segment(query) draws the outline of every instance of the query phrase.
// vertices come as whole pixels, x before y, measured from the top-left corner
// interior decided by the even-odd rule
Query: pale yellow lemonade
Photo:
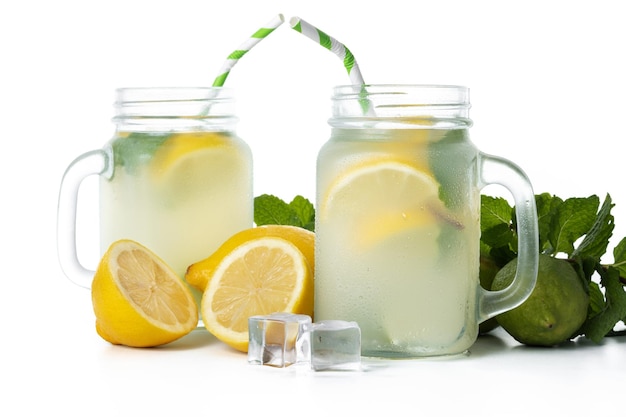
[[[362,333],[362,354],[366,356],[405,357],[461,352],[472,344],[478,331],[476,319],[480,228],[479,223],[480,198],[474,175],[467,175],[476,163],[476,150],[466,136],[466,130],[408,129],[335,129],[331,140],[321,150],[318,157],[318,190],[317,194],[315,320],[336,319],[355,321],[360,325]]]
[[[251,227],[253,222],[252,187],[252,162],[249,148],[241,139],[227,132],[120,133],[112,140],[110,150],[115,164],[111,179],[101,175],[101,248],[104,252],[117,239],[131,239],[144,245],[164,260],[182,279],[189,265],[208,256],[232,235],[241,230]]]

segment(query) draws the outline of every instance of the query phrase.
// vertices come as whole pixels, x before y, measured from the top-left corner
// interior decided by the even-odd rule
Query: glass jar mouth
[[[380,97],[385,98],[392,98],[403,103],[408,103],[416,105],[469,105],[469,88],[464,86],[456,85],[435,84],[431,85],[427,84],[367,84],[363,85],[340,85],[333,88],[333,99],[350,99],[366,97],[373,100]]]
[[[230,129],[237,121],[235,114],[235,107],[234,90],[222,87],[132,87],[115,89],[115,100],[114,104],[115,112],[114,123],[126,129],[160,129],[171,125],[173,129],[179,126],[191,129],[207,128],[222,130]]]
[[[366,84],[362,85],[352,84],[337,85],[333,89],[335,95],[348,94],[352,92],[360,92],[365,91],[369,94],[414,94],[418,92],[423,94],[427,97],[431,98],[435,96],[438,98],[447,97],[445,98],[456,97],[458,101],[461,98],[468,100],[469,87],[451,84]]]
[[[188,102],[214,100],[232,100],[234,96],[234,90],[226,87],[124,87],[115,89],[115,101],[116,105],[124,103],[152,103],[175,102]]]
[[[408,120],[421,119],[435,121],[438,126],[448,128],[453,125],[461,127],[472,125],[469,116],[470,103],[469,96],[469,88],[456,85],[386,84],[367,84],[365,85],[342,85],[334,87],[332,99],[333,106],[332,117],[330,124],[334,126],[351,124],[357,120],[363,121],[395,123],[401,124]]]

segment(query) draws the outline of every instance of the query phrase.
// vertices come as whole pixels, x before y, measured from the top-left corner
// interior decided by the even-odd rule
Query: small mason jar
[[[99,174],[100,251],[102,255],[115,240],[132,239],[151,249],[167,263],[183,278],[189,265],[208,256],[234,233],[253,226],[252,157],[249,147],[235,132],[237,122],[232,91],[222,88],[129,88],[116,90],[115,133],[103,148],[84,153],[74,160],[67,169],[61,184],[58,211],[58,251],[63,272],[76,284],[89,288],[94,273],[79,262],[76,250],[76,212],[78,188],[85,176]]]
[[[481,153],[470,140],[469,93],[467,88],[455,86],[369,85],[336,87],[332,99],[331,138],[320,150],[317,162],[315,320],[335,319],[358,322],[362,333],[362,355],[367,356],[400,358],[464,353],[476,341],[479,322],[521,304],[531,293],[536,281],[538,252],[537,218],[533,190],[522,170],[510,161]],[[486,291],[479,284],[480,218],[480,189],[491,183],[501,184],[511,192],[515,201],[519,250],[517,275],[511,287],[499,292]]]

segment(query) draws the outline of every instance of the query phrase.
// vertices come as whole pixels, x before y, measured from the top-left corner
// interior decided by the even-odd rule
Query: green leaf
[[[550,243],[549,238],[552,221],[552,216],[558,206],[560,206],[564,201],[558,197],[554,196],[547,193],[543,193],[535,196],[538,220],[539,238],[539,244],[540,252],[548,254],[553,253],[553,248]]]
[[[263,194],[254,198],[254,221],[258,226],[270,224],[283,225],[289,225],[300,226],[297,215],[291,207],[281,199],[275,196],[267,194]]]
[[[626,276],[626,238],[623,238],[613,250],[614,262],[612,266],[619,270],[621,276]]]
[[[517,254],[508,246],[501,246],[503,247],[494,248],[489,251],[490,256],[498,266],[502,267],[517,257]]]
[[[299,195],[294,198],[289,204],[278,197],[268,194],[264,194],[254,198],[254,222],[259,226],[272,224],[277,225],[287,225],[301,227],[314,232],[315,210],[313,204],[305,198]]]
[[[570,255],[574,252],[574,243],[580,238],[588,232],[594,223],[599,203],[599,198],[595,195],[585,198],[570,198],[566,200],[555,209],[552,217],[549,234],[549,241],[553,249],[553,253],[564,253]]]
[[[547,193],[535,195],[538,219],[540,252],[554,256],[558,253],[567,254],[589,295],[589,304],[586,321],[577,333],[597,342],[614,331],[616,324],[622,320],[626,325],[626,237],[613,249],[614,264],[601,266],[600,260],[606,251],[615,226],[611,211],[614,206],[611,197],[608,193],[600,207],[600,198],[595,195],[585,198],[570,198],[565,200]],[[486,254],[498,264],[502,265],[517,256],[516,249],[515,212],[511,210],[505,200],[482,195],[481,204],[481,254]],[[591,279],[600,275],[600,284]]]
[[[605,253],[614,229],[614,218],[610,213],[613,206],[610,195],[608,193],[591,229],[587,233],[582,241],[573,252],[572,256],[579,256],[592,257],[599,260]]]
[[[590,257],[579,257],[570,259],[571,264],[577,273],[578,277],[580,278],[581,282],[585,289],[585,291],[589,293],[589,287],[596,270],[600,264],[598,259]]]
[[[467,129],[438,130],[432,130],[433,140],[429,142],[428,148],[430,168],[440,185],[439,190],[439,197],[446,207],[454,211],[462,208],[467,200],[467,196],[463,193],[467,186],[467,171],[466,167],[476,163],[475,159],[476,155],[474,146],[468,139],[468,133]],[[445,154],[445,159],[440,156]],[[440,139],[438,135],[443,135]]]
[[[512,208],[504,198],[481,195],[481,240],[487,245],[493,248],[497,248],[510,245],[509,244],[514,238],[514,233],[511,228],[512,214]]]
[[[312,203],[307,199],[299,195],[298,195],[289,203],[289,207],[292,209],[296,216],[299,224],[297,226],[304,228],[311,231],[314,231],[315,221],[315,209]]]
[[[626,317],[626,292],[622,283],[621,285],[619,272],[616,268],[608,267],[607,269],[597,268],[600,275],[600,281],[605,290],[605,297],[606,301],[603,310],[586,321],[581,329],[581,333],[595,342],[599,343],[603,337],[613,330],[617,323]]]
[[[589,303],[588,320],[596,316],[604,310],[605,306],[604,294],[602,292],[598,283],[591,281],[589,284]]]

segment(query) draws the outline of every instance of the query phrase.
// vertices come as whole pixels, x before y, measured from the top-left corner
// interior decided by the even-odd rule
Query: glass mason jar
[[[232,91],[222,88],[131,88],[116,90],[115,134],[104,147],[81,155],[72,162],[66,171],[61,184],[58,211],[58,251],[63,272],[76,284],[89,289],[94,272],[80,265],[76,250],[76,209],[78,188],[83,179],[92,174],[99,174],[100,249],[102,255],[115,240],[132,239],[151,249],[183,277],[189,265],[208,256],[233,234],[253,225],[252,156],[248,145],[235,134],[236,119]]]
[[[315,320],[339,319],[358,322],[362,332],[362,355],[379,357],[413,357],[464,353],[476,340],[480,322],[522,303],[531,293],[536,281],[538,252],[537,218],[533,190],[525,174],[510,161],[481,153],[470,140],[469,93],[467,88],[455,86],[369,85],[362,88],[358,86],[341,86],[334,89],[331,139],[320,149],[317,162]],[[498,292],[485,291],[479,284],[480,219],[480,191],[486,184],[501,184],[509,190],[515,200],[519,249],[517,276],[509,288]]]

